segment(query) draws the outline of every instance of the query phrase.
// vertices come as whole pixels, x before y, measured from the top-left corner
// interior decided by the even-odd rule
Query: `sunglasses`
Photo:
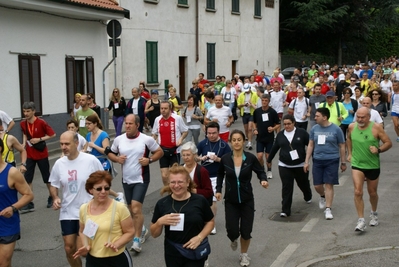
[[[351,82],[355,82],[357,80],[350,80]]]
[[[113,93],[118,93],[118,91],[113,91]]]
[[[100,187],[96,188],[92,188],[95,190],[99,192],[101,192],[104,188],[104,191],[109,191],[110,189],[110,187]]]

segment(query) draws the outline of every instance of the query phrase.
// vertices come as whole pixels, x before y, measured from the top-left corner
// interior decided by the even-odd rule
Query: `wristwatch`
[[[378,153],[381,153],[382,152],[380,148],[378,148],[377,152],[378,150]]]
[[[22,166],[26,167],[27,166],[26,163],[21,163]]]
[[[149,162],[150,164],[154,161],[153,160],[152,158],[149,158]]]
[[[10,207],[12,208],[13,212],[14,213],[18,212],[18,209],[16,208],[12,205]]]

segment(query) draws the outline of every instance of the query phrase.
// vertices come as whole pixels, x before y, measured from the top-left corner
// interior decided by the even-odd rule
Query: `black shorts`
[[[20,233],[16,234],[8,236],[0,236],[0,244],[10,244],[14,242],[15,242],[20,239]]]
[[[75,234],[79,235],[79,220],[62,220],[60,221],[61,227],[62,236],[65,236]]]
[[[116,256],[109,257],[99,258],[93,256],[88,253],[86,259],[86,267],[133,267],[133,263],[132,258],[128,251],[125,249],[122,253]]]
[[[41,173],[42,177],[44,183],[49,183],[50,171],[50,166],[48,158],[46,158],[38,160],[34,160],[30,158],[27,158],[26,164],[26,168],[27,170],[24,175],[25,179],[28,184],[32,183],[34,177],[35,169],[36,164],[37,164]]]
[[[228,238],[232,241],[236,240],[240,236],[245,240],[251,239],[251,233],[253,228],[254,216],[255,212],[254,205],[254,200],[243,203],[235,203],[225,202],[225,221],[227,234]]]
[[[264,153],[269,154],[271,150],[273,145],[273,141],[269,142],[261,142],[257,141],[256,146],[256,152],[259,153]]]
[[[248,124],[249,122],[253,122],[253,116],[249,113],[244,113],[242,117],[243,124]]]
[[[367,179],[371,180],[375,180],[379,178],[380,172],[380,168],[376,169],[363,169],[352,166],[352,169],[357,170],[362,172]]]
[[[171,167],[174,163],[180,163],[180,154],[176,152],[177,148],[165,148],[161,147],[164,152],[164,154],[159,160],[160,168],[167,168]]]
[[[132,200],[139,202],[143,204],[144,199],[149,185],[149,183],[138,183],[132,184],[122,183],[125,195],[125,198],[128,205],[130,205]]]

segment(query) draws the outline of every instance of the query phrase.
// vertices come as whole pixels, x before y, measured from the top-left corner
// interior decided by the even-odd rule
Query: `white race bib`
[[[171,225],[170,227],[170,231],[184,231],[184,219],[185,214],[183,213],[179,213],[180,219],[179,223],[178,223],[175,225]]]

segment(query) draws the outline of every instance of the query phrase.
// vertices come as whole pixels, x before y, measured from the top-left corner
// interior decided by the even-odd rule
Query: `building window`
[[[158,42],[147,41],[146,44],[146,54],[147,74],[147,83],[149,84],[154,83],[158,83],[158,46],[157,48]]]
[[[238,0],[232,0],[232,13],[240,13],[240,1]]]
[[[42,98],[41,81],[41,77],[40,56],[22,55],[18,55],[19,67],[20,90],[21,102],[21,107],[24,102],[34,102],[36,109],[36,115],[38,116],[42,115]],[[21,109],[21,117],[25,117],[23,115]]]
[[[215,45],[217,44],[213,43],[207,43],[207,78],[210,79],[215,79]]]
[[[215,6],[215,0],[206,0],[206,10],[209,11],[216,11]]]
[[[144,2],[152,4],[158,4],[159,2],[159,0],[144,0]]]
[[[94,59],[90,57],[79,59],[70,56],[66,58],[66,85],[67,107],[67,112],[71,112],[73,109],[74,99],[74,95],[77,93],[85,94],[86,93],[95,93],[95,84],[94,63]]]
[[[265,7],[270,8],[274,8],[274,0],[265,0]]]
[[[254,17],[259,18],[261,18],[261,0],[254,0]]]
[[[187,6],[188,4],[188,0],[178,0],[178,5],[182,5]]]

